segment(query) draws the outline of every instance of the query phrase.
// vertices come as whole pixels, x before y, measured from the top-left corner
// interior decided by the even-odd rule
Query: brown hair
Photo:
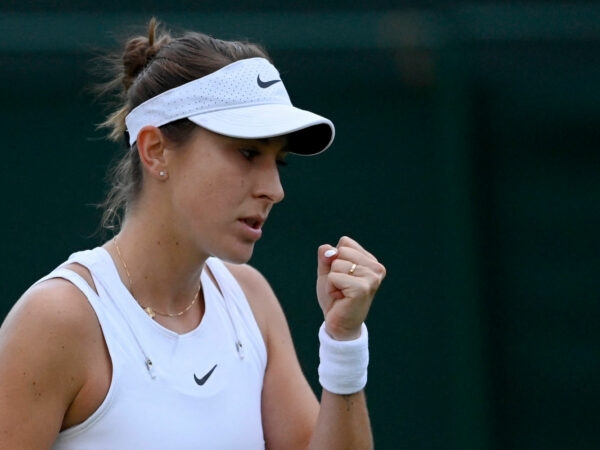
[[[178,37],[172,37],[170,33],[161,29],[157,20],[153,18],[149,21],[147,36],[138,36],[130,38],[125,44],[123,52],[118,55],[108,55],[109,71],[113,74],[113,78],[101,86],[100,91],[104,94],[110,93],[117,96],[118,106],[100,126],[109,129],[109,138],[115,141],[124,140],[128,146],[125,118],[132,109],[147,100],[165,91],[212,73],[235,61],[255,57],[269,58],[264,49],[255,44],[237,41],[224,41],[199,32],[187,32]],[[110,189],[105,200],[100,206],[104,209],[101,224],[105,229],[118,229],[125,213],[136,201],[142,188],[143,172],[135,143],[112,168],[109,173]],[[185,118],[160,127],[166,138],[176,144],[184,143],[196,125]]]

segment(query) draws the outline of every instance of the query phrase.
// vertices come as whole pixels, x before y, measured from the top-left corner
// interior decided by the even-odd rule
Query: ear
[[[141,162],[151,176],[158,178],[163,178],[160,174],[166,172],[166,162],[165,153],[167,143],[159,128],[152,126],[144,126],[139,132],[137,138],[137,147]]]

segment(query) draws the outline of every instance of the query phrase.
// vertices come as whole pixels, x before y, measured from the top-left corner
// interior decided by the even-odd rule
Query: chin
[[[236,251],[224,251],[219,254],[215,254],[214,256],[226,262],[233,264],[246,264],[251,258],[253,253],[254,247],[254,243],[250,247],[246,247],[239,249]]]
[[[222,257],[218,257],[223,261],[232,264],[239,265],[247,264],[250,259],[251,258],[236,258]]]

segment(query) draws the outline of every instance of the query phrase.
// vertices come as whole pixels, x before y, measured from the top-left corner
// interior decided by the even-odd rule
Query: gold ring
[[[355,263],[353,263],[349,271],[348,272],[349,275],[353,275],[355,271],[356,267],[357,269],[357,264]]]

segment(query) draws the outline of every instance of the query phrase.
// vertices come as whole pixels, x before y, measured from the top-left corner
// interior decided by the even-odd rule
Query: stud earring
[[[163,178],[167,176],[167,173],[164,171],[160,171],[159,173],[160,177],[164,177]]]

